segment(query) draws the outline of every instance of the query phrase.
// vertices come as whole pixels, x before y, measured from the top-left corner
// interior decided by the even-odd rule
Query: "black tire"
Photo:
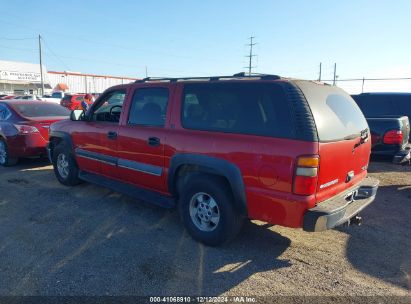
[[[181,188],[179,203],[179,212],[186,229],[192,238],[208,246],[218,246],[231,240],[237,235],[241,228],[244,218],[235,210],[233,202],[233,197],[230,189],[223,179],[216,177],[214,178],[208,175],[202,175],[195,174],[184,177],[185,181]],[[218,224],[210,223],[214,226],[212,231],[206,231],[202,230],[197,226],[201,216],[205,216],[201,213],[199,217],[190,215],[190,204],[197,202],[198,196],[202,196],[201,200],[210,201],[209,197],[212,198],[218,207],[219,219]]]
[[[0,150],[4,150],[2,151],[0,151],[0,153],[4,153],[0,159],[0,165],[5,167],[12,166],[16,165],[18,162],[18,158],[11,158],[8,152],[8,147],[6,141],[0,138]]]
[[[74,158],[74,156],[70,148],[63,142],[60,142],[53,150],[52,161],[54,172],[59,182],[64,185],[69,186],[73,186],[78,184],[82,181],[78,178],[79,170]],[[67,165],[67,174],[60,173],[58,162],[62,158],[66,159]]]

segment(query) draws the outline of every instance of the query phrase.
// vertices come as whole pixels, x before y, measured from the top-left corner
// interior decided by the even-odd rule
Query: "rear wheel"
[[[8,152],[8,148],[6,142],[2,139],[0,139],[0,165],[3,166],[12,166],[18,163],[18,158],[11,158]]]
[[[60,183],[67,186],[72,186],[76,185],[80,183],[80,179],[78,177],[79,170],[74,158],[73,154],[71,153],[71,149],[63,142],[57,145],[53,150],[52,161],[55,174]]]
[[[179,203],[179,210],[181,217],[188,232],[194,239],[207,245],[212,246],[220,245],[234,238],[238,233],[242,225],[243,219],[234,208],[232,195],[228,185],[218,178],[211,178],[207,176],[201,176],[196,175],[186,178],[187,181],[182,188]]]

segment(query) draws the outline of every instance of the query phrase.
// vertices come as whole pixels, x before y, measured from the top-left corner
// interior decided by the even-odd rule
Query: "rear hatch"
[[[332,86],[306,81],[296,81],[306,98],[311,110],[316,124],[319,141],[319,167],[316,200],[320,202],[343,192],[362,181],[366,177],[371,148],[371,139],[368,124],[361,111],[351,96],[336,86]]]

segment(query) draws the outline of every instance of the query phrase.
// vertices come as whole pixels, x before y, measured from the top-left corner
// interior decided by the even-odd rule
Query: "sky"
[[[202,0],[176,0],[172,1],[160,0],[143,1],[133,0],[81,0],[61,1],[53,0],[0,0],[0,6],[3,13],[0,22],[0,60],[7,60],[37,63],[39,59],[37,36],[42,35],[43,60],[48,70],[65,71],[135,77],[145,77],[147,67],[148,76],[171,77],[192,76],[229,75],[243,71],[248,64],[249,36],[255,36],[253,72],[276,74],[283,76],[310,79],[318,78],[320,61],[322,65],[322,79],[332,79],[334,64],[336,62],[338,79],[356,78],[411,77],[411,1],[349,0],[344,1],[262,0],[247,1],[239,0]],[[393,90],[411,91],[411,81],[389,82]],[[358,91],[361,87],[361,82],[340,82],[349,91]],[[382,82],[365,81],[365,86],[371,91],[382,87]]]

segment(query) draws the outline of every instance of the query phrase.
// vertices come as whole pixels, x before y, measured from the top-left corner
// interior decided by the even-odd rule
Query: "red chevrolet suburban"
[[[248,218],[309,231],[323,231],[357,218],[358,213],[375,199],[379,181],[366,177],[371,145],[368,126],[363,114],[349,95],[337,87],[310,81],[287,79],[272,75],[240,75],[216,77],[145,79],[129,84],[112,87],[102,94],[85,114],[82,110],[73,111],[70,120],[52,124],[48,149],[57,179],[64,185],[75,185],[82,180],[98,184],[140,199],[167,207],[177,207],[186,229],[193,238],[207,245],[218,245],[233,238],[238,232],[243,221]]]

